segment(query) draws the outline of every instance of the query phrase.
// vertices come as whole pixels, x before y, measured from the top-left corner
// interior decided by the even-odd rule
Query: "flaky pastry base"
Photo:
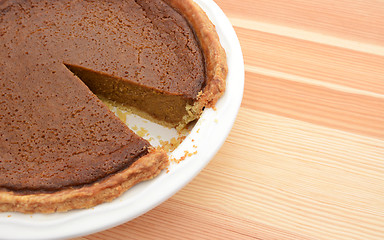
[[[176,129],[181,130],[189,123],[199,118],[205,107],[214,107],[220,97],[224,94],[226,86],[226,78],[228,71],[225,49],[222,47],[217,33],[215,27],[206,14],[193,0],[163,0],[185,17],[194,30],[204,55],[206,67],[206,84],[194,104],[187,107],[188,116],[187,114],[176,128]]]
[[[75,209],[90,208],[105,202],[109,202],[118,197],[124,192],[136,184],[142,181],[151,179],[159,174],[163,169],[167,167],[169,163],[167,155],[163,150],[154,150],[136,161],[128,168],[105,179],[88,186],[75,189],[68,189],[52,193],[30,194],[23,195],[4,190],[0,190],[0,212],[11,212],[15,211],[25,213],[43,213],[64,212]]]

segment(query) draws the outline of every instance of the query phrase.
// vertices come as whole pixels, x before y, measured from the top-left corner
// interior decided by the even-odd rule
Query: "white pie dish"
[[[244,65],[240,45],[232,25],[218,6],[211,0],[195,0],[207,14],[216,27],[221,42],[227,54],[228,68],[227,86],[225,94],[218,102],[215,109],[206,109],[188,136],[170,155],[171,158],[179,158],[185,155],[185,151],[193,154],[178,164],[172,164],[169,168],[169,172],[164,172],[153,180],[140,183],[129,190],[120,197],[110,203],[106,203],[90,209],[82,210],[76,210],[65,213],[47,214],[0,213],[0,239],[61,239],[82,236],[107,229],[138,217],[161,203],[173,195],[188,183],[206,166],[223,144],[231,129],[239,109],[243,93],[244,81]],[[172,136],[172,131],[164,130],[163,134]],[[145,127],[151,128],[151,125]]]

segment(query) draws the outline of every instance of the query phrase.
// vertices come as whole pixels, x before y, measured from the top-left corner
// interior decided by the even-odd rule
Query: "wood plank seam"
[[[306,40],[312,42],[338,47],[371,54],[382,56],[384,56],[384,47],[382,46],[360,42],[331,36],[299,29],[289,27],[250,20],[241,19],[233,17],[231,17],[230,20],[233,26],[238,27],[244,28],[257,31],[269,33],[281,36],[289,37],[302,40]]]

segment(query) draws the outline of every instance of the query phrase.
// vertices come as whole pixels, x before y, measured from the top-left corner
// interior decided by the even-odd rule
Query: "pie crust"
[[[226,86],[225,80],[228,72],[228,70],[225,51],[221,45],[218,35],[214,26],[204,11],[192,0],[163,0],[185,17],[194,30],[199,42],[205,58],[206,70],[206,84],[197,100],[192,106],[187,106],[187,108],[189,115],[185,116],[181,124],[176,129],[182,129],[189,123],[199,118],[205,107],[214,107],[219,98],[224,94]]]
[[[26,213],[44,213],[63,212],[74,209],[89,208],[105,202],[109,202],[116,198],[134,185],[145,180],[151,179],[160,173],[162,169],[166,168],[169,164],[166,152],[156,150],[142,157],[134,162],[130,167],[99,182],[97,182],[89,186],[85,186],[78,189],[68,189],[53,193],[47,193],[23,195],[16,194],[5,190],[0,191],[0,211],[14,211]]]

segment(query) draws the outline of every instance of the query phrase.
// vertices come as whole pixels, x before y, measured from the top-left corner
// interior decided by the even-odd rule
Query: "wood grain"
[[[271,1],[265,0],[252,1],[216,0],[233,24],[240,40],[244,56],[246,73],[243,103],[233,129],[224,145],[211,162],[194,181],[163,204],[142,216],[123,225],[95,234],[79,238],[76,240],[114,239],[384,239],[384,17],[384,1],[378,0],[322,0],[318,1],[292,0]]]
[[[270,23],[278,25],[292,27],[301,30],[306,30],[323,34],[356,41],[381,45],[384,41],[384,18],[382,17],[384,13],[384,5],[382,0],[338,0],[340,1],[326,0],[311,1],[303,0],[281,0],[277,1],[263,0],[253,1],[255,0],[243,0],[240,2],[233,0],[214,0],[223,10],[229,18],[237,18]]]

